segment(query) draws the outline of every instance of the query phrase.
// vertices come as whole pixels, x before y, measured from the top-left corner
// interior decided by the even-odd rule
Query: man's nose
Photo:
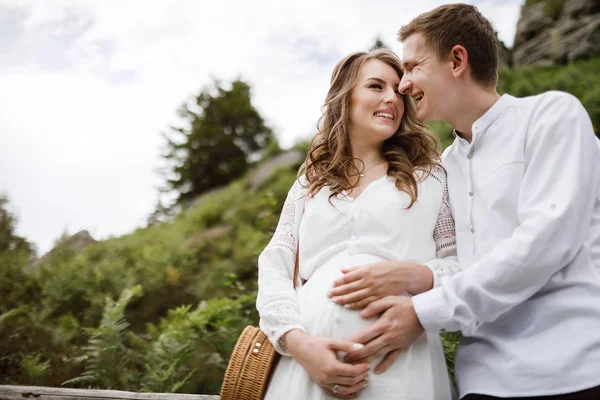
[[[401,79],[401,81],[398,88],[399,93],[403,95],[409,94],[412,86],[412,82],[407,78],[405,73]]]

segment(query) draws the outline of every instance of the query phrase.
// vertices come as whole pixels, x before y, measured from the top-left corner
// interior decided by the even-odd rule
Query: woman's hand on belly
[[[363,345],[349,341],[322,337],[313,337],[296,328],[288,333],[283,337],[285,345],[296,361],[300,363],[312,380],[324,389],[329,395],[340,398],[353,398],[366,386],[369,369],[369,364],[365,362],[356,364],[346,363],[338,359],[337,351],[348,353],[362,349]],[[332,389],[335,384],[337,392],[333,394]]]
[[[366,307],[372,302],[388,296],[396,295],[405,292],[415,295],[431,289],[433,285],[433,274],[428,267],[408,261],[388,260],[362,266],[355,266],[341,269],[344,275],[334,282],[334,287],[328,294],[334,302],[350,309],[362,309]]]

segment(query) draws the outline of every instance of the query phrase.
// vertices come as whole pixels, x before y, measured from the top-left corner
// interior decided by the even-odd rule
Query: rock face
[[[497,41],[497,45],[499,62],[499,66],[507,68],[512,66],[513,62],[512,61],[512,54],[510,50],[505,45],[502,41],[498,40]]]
[[[74,251],[77,252],[81,251],[91,244],[96,243],[96,240],[91,236],[87,230],[82,230],[72,236],[68,238],[66,242],[69,248]]]
[[[600,54],[600,0],[565,0],[562,7],[550,9],[548,2],[539,2],[523,9],[517,28],[513,49],[513,65],[516,67],[528,64],[543,65],[562,64],[575,60],[591,58]]]
[[[75,252],[79,252],[83,250],[90,245],[97,242],[89,233],[87,230],[82,230],[71,236],[67,238],[58,246],[51,250],[47,253],[38,259],[32,262],[29,268],[36,268],[42,264],[62,248],[66,248],[70,250]]]
[[[278,155],[257,168],[249,179],[250,186],[252,190],[255,190],[261,186],[264,182],[270,178],[276,169],[293,166],[299,166],[304,160],[305,156],[298,150],[289,150],[291,151],[284,152]]]

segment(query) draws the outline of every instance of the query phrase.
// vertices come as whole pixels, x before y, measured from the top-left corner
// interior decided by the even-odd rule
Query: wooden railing
[[[155,393],[132,392],[112,390],[78,389],[45,387],[23,386],[16,386],[0,385],[0,400],[73,400],[77,399],[90,400],[173,400],[218,400],[220,396],[214,395],[194,395],[189,394]]]

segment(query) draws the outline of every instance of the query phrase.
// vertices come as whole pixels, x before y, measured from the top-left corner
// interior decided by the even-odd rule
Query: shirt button
[[[473,155],[473,151],[471,151],[467,154],[467,158],[469,159],[472,159]]]
[[[473,226],[470,230],[471,233],[474,233],[475,230]]]
[[[473,190],[472,192],[471,190],[469,193],[469,196],[473,196],[474,194]]]

